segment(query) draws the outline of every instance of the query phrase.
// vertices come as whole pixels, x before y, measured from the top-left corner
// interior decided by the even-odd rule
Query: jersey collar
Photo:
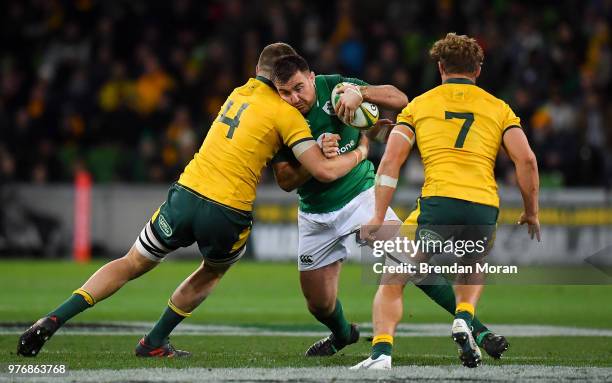
[[[256,76],[256,79],[264,83],[273,89],[276,90],[276,89],[272,81],[269,79],[265,77],[261,76]]]
[[[474,85],[476,84],[472,81],[466,78],[449,78],[443,83],[446,84],[465,84]]]

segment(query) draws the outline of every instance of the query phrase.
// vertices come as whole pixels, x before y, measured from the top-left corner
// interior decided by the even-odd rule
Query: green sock
[[[166,343],[169,335],[174,329],[186,316],[180,315],[169,307],[167,307],[150,332],[146,335],[145,340],[146,344],[152,347],[159,347]]]
[[[473,334],[479,334],[477,335],[483,334],[486,332],[490,332],[488,328],[482,323],[480,321],[475,315],[472,320],[472,330]]]
[[[342,307],[341,303],[337,298],[334,310],[330,316],[323,318],[315,316],[320,322],[329,328],[334,335],[337,340],[339,344],[334,346],[343,346],[349,341],[350,337],[351,328],[349,323],[344,316]]]
[[[378,342],[372,346],[371,359],[373,360],[377,359],[380,355],[386,355],[391,356],[392,350],[392,344],[388,342]]]
[[[460,311],[455,314],[455,319],[464,319],[469,328],[470,327],[472,326],[473,316],[469,312],[465,311]]]
[[[456,306],[456,298],[451,283],[444,276],[437,274],[429,274],[426,278],[415,286],[420,289],[428,296],[440,306],[453,315],[455,314]]]
[[[456,300],[453,288],[448,279],[441,275],[437,274],[429,274],[423,281],[415,285],[440,306],[453,315],[455,314],[456,306]],[[473,334],[480,334],[489,330],[476,316],[472,320]]]
[[[48,314],[49,317],[55,316],[58,320],[60,325],[62,325],[70,319],[83,311],[88,308],[93,307],[85,299],[82,295],[74,294],[59,306],[55,310]]]

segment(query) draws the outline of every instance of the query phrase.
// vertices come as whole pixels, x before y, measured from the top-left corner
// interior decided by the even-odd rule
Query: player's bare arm
[[[408,103],[408,96],[393,85],[366,85],[364,86],[360,86],[359,89],[363,97],[363,101],[373,103],[384,109],[399,111],[406,107]]]
[[[362,161],[367,158],[369,147],[369,142],[366,136],[362,134],[358,147],[354,150],[349,152],[344,155],[331,158],[326,158],[319,147],[314,140],[303,142],[293,147],[293,152],[296,158],[313,177],[322,182],[328,183],[344,176]]]
[[[274,173],[275,179],[279,187],[286,192],[292,191],[299,187],[313,177],[301,164],[295,165],[288,161],[283,161],[272,164],[272,168]]]
[[[517,127],[508,129],[503,137],[504,148],[513,162],[515,166],[518,185],[523,199],[524,207],[524,211],[519,219],[518,223],[522,225],[526,223],[532,240],[535,236],[540,242],[540,227],[538,215],[539,176],[536,156],[531,149],[523,130]]]
[[[279,161],[272,164],[272,167],[276,181],[280,188],[285,191],[289,192],[301,186],[310,179],[312,178],[312,175],[302,166],[298,163],[287,161]],[[338,156],[338,144],[340,136],[336,134],[326,134],[321,141],[321,150],[326,158],[332,158]]]
[[[400,111],[408,104],[408,97],[393,85],[376,85],[378,86],[368,85],[360,86],[351,84],[347,84],[339,88],[338,93],[342,95],[335,109],[336,114],[344,121],[352,122],[354,117],[355,111],[362,102],[369,102],[377,105],[381,108]]]
[[[414,142],[414,133],[409,127],[400,124],[394,127],[390,135],[389,140],[377,172],[375,190],[375,209],[374,216],[366,225],[362,226],[360,235],[363,240],[375,240],[374,236],[384,221],[385,213],[391,202],[396,188],[401,166],[407,160]]]

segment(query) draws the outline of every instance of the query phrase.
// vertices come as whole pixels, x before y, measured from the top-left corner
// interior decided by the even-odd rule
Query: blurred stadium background
[[[520,117],[539,160],[542,189],[542,224],[557,226],[591,226],[584,235],[597,238],[596,252],[611,233],[600,226],[612,225],[609,188],[612,183],[612,53],[609,45],[612,2],[596,0],[583,2],[565,1],[389,1],[382,4],[363,1],[179,1],[7,0],[0,5],[2,36],[0,104],[0,255],[65,257],[72,252],[75,219],[90,220],[75,213],[75,174],[89,174],[92,181],[91,236],[94,256],[120,256],[132,243],[144,222],[165,197],[165,192],[194,154],[228,93],[252,75],[260,49],[271,41],[287,41],[308,59],[316,73],[338,73],[358,77],[373,84],[392,83],[412,98],[439,83],[436,68],[426,56],[432,42],[450,30],[475,36],[487,53],[479,85],[507,101]],[[292,259],[295,247],[295,227],[282,224],[296,221],[295,196],[277,189],[270,171],[266,171],[260,188],[251,256]],[[495,170],[502,196],[501,223],[513,223],[519,212],[521,198],[516,192],[513,166],[502,150]],[[405,218],[418,194],[423,175],[417,154],[406,165],[396,207]],[[578,241],[554,252],[559,262],[566,261]],[[384,147],[373,149],[372,160],[377,164]],[[561,239],[573,241],[567,230]]]
[[[612,0],[563,1],[453,0],[420,1],[298,0],[277,1],[15,0],[2,0],[0,7],[0,258],[2,321],[25,323],[38,318],[80,284],[99,263],[80,266],[59,262],[74,257],[107,259],[123,255],[198,147],[229,92],[252,76],[261,47],[280,40],[292,44],[310,63],[315,73],[339,73],[375,84],[392,83],[412,98],[439,84],[438,72],[426,54],[432,42],[451,31],[473,35],[486,51],[480,86],[508,102],[521,120],[539,161],[541,180],[541,215],[544,243],[525,248],[526,230],[512,228],[522,208],[511,161],[500,151],[496,169],[502,200],[499,237],[494,260],[525,265],[580,265],[589,255],[612,246],[612,59],[611,38]],[[311,323],[297,286],[297,271],[293,264],[263,266],[246,261],[227,282],[231,288],[206,304],[198,321],[246,323]],[[610,292],[610,285],[593,290],[558,289],[498,291],[484,298],[484,312],[496,323],[545,323],[610,328],[610,307],[596,309]],[[272,174],[266,170],[258,192],[254,228],[248,256],[255,261],[293,261],[297,247],[296,194],[283,192],[276,186]],[[175,253],[168,263],[110,303],[84,315],[84,320],[155,320],[168,295],[199,258],[196,248]],[[395,206],[401,218],[407,217],[424,178],[418,155],[413,155],[404,169]],[[357,320],[369,321],[372,286],[346,293],[359,283],[359,269],[354,267],[343,277],[344,294]],[[415,298],[416,322],[446,322],[446,316],[423,298]],[[609,365],[609,343],[604,339],[601,350],[599,365]],[[122,308],[145,295],[138,312],[125,313]],[[273,298],[283,283],[292,284],[278,304]],[[385,147],[375,146],[370,157],[377,164]],[[0,344],[12,349],[15,336],[0,338]],[[561,352],[566,348],[561,340],[549,348]],[[292,273],[274,282],[274,273]],[[146,285],[154,283],[158,288],[147,294]],[[590,356],[584,355],[581,363],[589,366]],[[493,309],[493,297],[504,304]],[[536,348],[527,341],[522,351]],[[172,262],[185,257],[192,263]],[[514,362],[536,363],[527,358]],[[157,283],[164,276],[163,290]],[[445,363],[455,363],[452,354]],[[609,251],[603,259],[610,263]]]

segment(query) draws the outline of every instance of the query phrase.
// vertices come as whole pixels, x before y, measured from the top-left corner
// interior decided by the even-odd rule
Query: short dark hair
[[[482,63],[484,58],[484,54],[482,49],[476,40],[465,35],[458,35],[454,33],[448,33],[444,38],[439,40],[434,43],[429,53],[431,58],[441,63],[444,67],[446,72],[458,74],[465,73],[474,73]]]
[[[258,60],[258,70],[261,74],[266,76],[270,76],[273,69],[274,64],[279,58],[284,56],[296,54],[295,50],[288,44],[280,42],[270,44],[263,48]]]
[[[297,72],[309,72],[310,70],[309,66],[305,59],[299,55],[295,54],[293,55],[285,56],[278,59],[275,63],[273,67],[272,76],[272,81],[276,82],[285,83]]]

